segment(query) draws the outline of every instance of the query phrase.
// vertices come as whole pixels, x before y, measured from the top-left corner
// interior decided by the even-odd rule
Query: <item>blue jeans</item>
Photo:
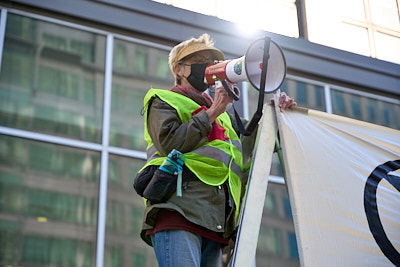
[[[150,236],[152,241],[159,267],[218,267],[221,265],[221,257],[222,255],[221,244],[211,240],[184,230],[164,230]]]

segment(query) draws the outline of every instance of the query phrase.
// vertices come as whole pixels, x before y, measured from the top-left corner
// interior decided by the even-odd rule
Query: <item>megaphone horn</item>
[[[210,85],[214,85],[216,81],[226,80],[232,83],[236,83],[247,80],[258,90],[260,90],[264,51],[264,37],[253,42],[249,47],[245,55],[239,58],[219,62],[211,64],[205,69],[205,82]],[[269,55],[266,73],[265,82],[265,87],[264,89],[265,93],[271,93],[277,90],[282,84],[286,75],[286,62],[283,52],[277,44],[271,40],[269,50]]]
[[[241,56],[243,57],[237,59],[227,60],[212,64],[207,67],[205,71],[205,76],[206,82],[210,85],[214,85],[215,81],[222,80],[227,80],[231,83],[236,83],[242,81],[247,80],[247,77],[244,71],[242,71],[243,65],[243,61],[245,58],[245,56]]]

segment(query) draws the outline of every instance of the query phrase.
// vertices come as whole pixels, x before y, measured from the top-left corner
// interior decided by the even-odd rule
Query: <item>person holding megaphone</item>
[[[142,239],[154,248],[159,266],[220,266],[223,247],[227,245],[234,235],[238,220],[242,186],[242,175],[243,165],[242,144],[234,117],[226,112],[228,106],[234,101],[223,86],[216,86],[214,100],[205,91],[209,86],[204,80],[205,69],[209,64],[225,60],[224,54],[216,47],[208,34],[204,34],[197,38],[192,38],[177,45],[169,52],[169,64],[175,79],[175,84],[170,90],[150,89],[144,98],[145,138],[148,144],[147,155],[147,162],[135,178],[135,190],[147,199],[141,234]],[[282,109],[290,108],[296,105],[292,98],[282,94],[278,100]],[[235,90],[232,83],[225,83],[231,90]]]

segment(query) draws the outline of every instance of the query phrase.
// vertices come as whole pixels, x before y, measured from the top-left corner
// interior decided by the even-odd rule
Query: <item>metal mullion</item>
[[[247,82],[242,82],[242,94],[241,98],[243,109],[243,117],[247,120],[249,120],[249,106],[248,93],[249,83]]]
[[[7,9],[9,13],[10,12],[15,14],[24,16],[39,20],[56,24],[85,31],[89,32],[103,35],[107,35],[109,33],[106,31],[95,28],[90,27],[75,23],[62,20],[55,18],[50,17],[29,12],[20,10],[19,9],[7,8],[0,6],[0,8],[5,9]]]
[[[376,94],[374,94],[362,91],[356,90],[341,86],[323,82],[317,81],[310,79],[288,74],[287,76],[285,77],[296,81],[308,83],[319,86],[323,87],[328,86],[329,88],[333,88],[336,90],[347,92],[361,96],[369,97],[370,98],[379,100],[399,105],[400,101],[395,99]]]
[[[59,19],[45,16],[16,9],[8,8],[3,8],[2,10],[8,11],[16,14],[21,15],[40,20],[64,26],[97,34],[105,35],[112,34],[107,31],[94,28],[71,22],[64,21]],[[139,39],[137,38],[126,36],[119,34],[112,33],[114,36],[114,39],[118,39],[122,40],[136,43],[142,45],[149,46],[153,48],[162,49],[160,50],[170,51],[172,47]]]
[[[115,154],[121,156],[125,156],[127,157],[140,159],[145,160],[147,159],[147,155],[146,152],[130,150],[130,149],[123,148],[110,146],[108,150],[109,152],[110,153]]]
[[[296,81],[308,83],[310,84],[319,86],[323,87],[327,84],[326,83],[314,80],[307,78],[302,77],[289,74],[288,73],[285,77]]]
[[[5,36],[6,24],[7,14],[7,10],[3,8],[2,10],[1,8],[0,29],[0,74],[1,72],[2,60],[3,56],[3,52]]]
[[[285,184],[285,180],[283,176],[269,175],[268,178],[268,182],[279,184]]]
[[[173,48],[170,46],[164,45],[136,38],[119,34],[114,34],[115,39],[130,42],[141,45],[145,46],[149,46],[149,47],[158,49],[166,51],[169,51]]]
[[[379,95],[361,91],[356,90],[344,87],[334,85],[330,85],[331,88],[335,90],[352,94],[359,96],[367,97],[373,99],[378,100],[389,103],[393,104],[400,105],[400,100],[395,99],[384,96]]]
[[[331,91],[329,86],[328,85],[324,85],[324,95],[326,107],[326,112],[332,114],[332,106]]]
[[[102,148],[100,144],[97,144],[89,142],[83,141],[62,137],[47,134],[39,133],[23,130],[1,126],[0,127],[0,134],[2,134],[15,137],[22,138],[35,141],[45,142],[47,143],[61,145],[84,149],[96,151],[101,151]]]
[[[105,71],[104,88],[103,111],[102,143],[101,162],[100,177],[98,207],[97,233],[96,256],[96,267],[103,267],[104,260],[106,215],[107,201],[108,170],[109,148],[110,115],[111,111],[111,101],[112,79],[113,46],[114,42],[114,36],[108,33],[107,38],[106,48]]]

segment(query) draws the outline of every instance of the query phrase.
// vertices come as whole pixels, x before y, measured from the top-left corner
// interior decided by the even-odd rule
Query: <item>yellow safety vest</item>
[[[207,141],[196,146],[195,149],[185,154],[185,165],[190,170],[203,182],[212,186],[219,186],[228,180],[230,191],[236,206],[236,217],[239,213],[239,207],[242,182],[242,149],[240,140],[233,127],[229,115],[224,111],[216,120],[225,130],[225,134],[229,139],[224,141],[217,139],[211,141]],[[145,140],[148,144],[147,149],[147,163],[142,169],[150,165],[160,165],[167,157],[161,157],[154,145],[147,128],[147,117],[150,100],[155,96],[157,96],[176,110],[181,121],[185,123],[192,118],[192,112],[200,108],[199,104],[187,97],[171,91],[158,89],[150,89],[144,99],[144,107],[145,125],[144,134]]]

